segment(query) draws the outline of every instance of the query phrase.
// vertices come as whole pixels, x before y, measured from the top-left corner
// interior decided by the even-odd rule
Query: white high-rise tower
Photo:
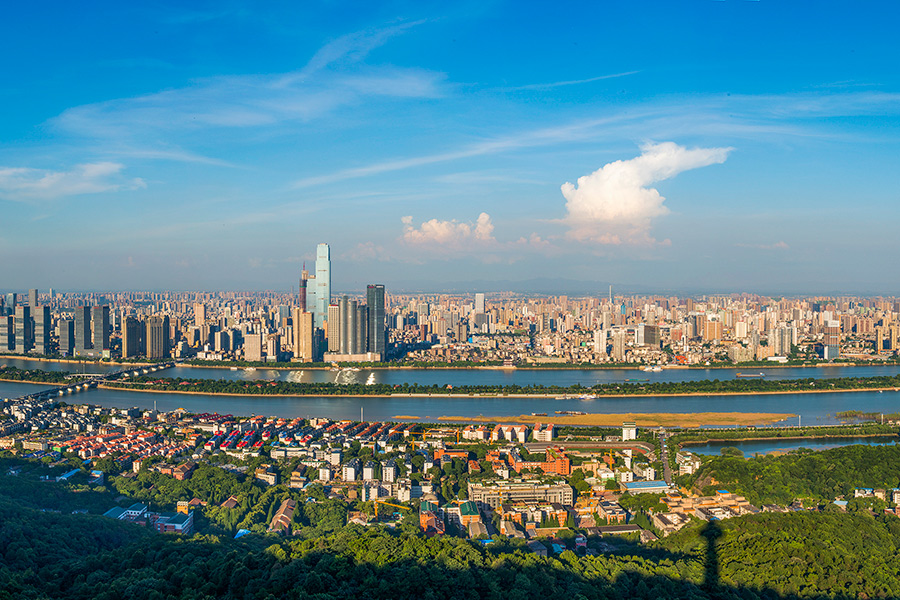
[[[320,243],[317,248],[315,287],[315,321],[316,327],[322,328],[327,318],[328,307],[331,302],[331,286],[330,249],[329,245],[325,243]]]

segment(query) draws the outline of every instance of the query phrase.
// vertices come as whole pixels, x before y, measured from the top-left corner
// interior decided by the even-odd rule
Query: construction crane
[[[416,448],[415,441],[415,436],[417,435],[421,435],[423,443],[424,443],[424,436],[425,434],[421,432],[411,432],[407,434],[407,437],[409,437],[413,452],[415,452]]]
[[[383,504],[389,506],[405,510],[411,510],[409,507],[401,505],[391,503],[379,500],[375,499],[377,500],[373,500],[374,505],[375,509],[375,516],[377,521],[379,514],[379,504]]]

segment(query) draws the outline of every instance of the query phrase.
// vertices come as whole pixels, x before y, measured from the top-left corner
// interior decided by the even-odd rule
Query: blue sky
[[[375,281],[401,287],[556,278],[665,290],[746,291],[769,293],[900,293],[891,267],[900,247],[897,236],[900,159],[900,78],[893,3],[820,3],[725,1],[568,3],[560,7],[518,2],[426,3],[170,3],[21,3],[7,7],[0,26],[3,83],[0,96],[0,289],[289,289],[320,241],[331,243],[335,288],[354,289]]]

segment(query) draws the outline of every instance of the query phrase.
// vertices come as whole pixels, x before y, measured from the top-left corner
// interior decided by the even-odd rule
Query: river
[[[338,419],[359,419],[361,407],[367,420],[399,420],[398,416],[410,416],[432,421],[442,416],[474,417],[479,416],[496,417],[545,412],[551,422],[556,410],[573,410],[591,413],[627,413],[763,412],[800,414],[804,425],[834,424],[840,422],[833,415],[844,410],[861,410],[867,412],[900,412],[900,392],[838,392],[803,394],[661,397],[576,399],[477,397],[449,398],[440,396],[428,397],[322,397],[224,396],[163,393],[144,393],[127,390],[97,389],[65,397],[68,403],[89,403],[105,406],[150,408],[156,402],[159,410],[171,410],[182,407],[191,412],[215,412],[242,415],[260,414],[287,417],[317,416]],[[0,398],[14,397],[41,389],[38,385],[0,382]],[[797,424],[796,417],[785,424]]]
[[[368,369],[335,371],[316,369],[281,370],[261,368],[251,370],[240,368],[235,370],[214,368],[178,366],[159,372],[160,377],[233,380],[311,382],[366,383],[440,385],[529,385],[590,386],[600,383],[620,383],[628,379],[648,380],[652,382],[677,382],[707,380],[733,380],[737,373],[752,374],[764,373],[771,380],[807,378],[868,377],[900,374],[900,365],[874,366],[854,366],[839,365],[810,368],[801,367],[702,369],[664,369],[658,372],[648,372],[637,369],[396,369]],[[103,373],[122,367],[114,364],[42,361],[0,356],[0,363],[19,368],[78,372]]]

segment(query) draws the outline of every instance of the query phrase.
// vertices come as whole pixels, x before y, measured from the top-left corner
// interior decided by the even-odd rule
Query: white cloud
[[[510,88],[510,91],[527,90],[544,90],[566,86],[576,85],[623,77],[639,73],[641,71],[630,71],[576,80],[568,80],[539,84],[531,84]]]
[[[771,244],[755,244],[739,243],[735,244],[736,247],[749,248],[767,250],[787,250],[791,248],[787,243],[782,240]]]
[[[188,85],[141,96],[116,99],[69,108],[50,122],[60,130],[89,138],[131,142],[136,139],[158,143],[154,135],[166,140],[174,134],[206,128],[249,128],[272,127],[285,122],[305,122],[322,117],[343,106],[351,106],[376,98],[432,98],[442,95],[444,74],[421,69],[359,64],[369,52],[417,23],[409,23],[378,30],[349,34],[324,45],[302,69],[283,73],[218,76],[194,80]],[[193,161],[197,157],[166,152],[162,158]]]
[[[609,163],[589,175],[579,177],[576,184],[567,182],[560,187],[566,202],[567,216],[562,220],[570,226],[570,235],[577,240],[606,244],[652,244],[657,242],[648,234],[652,220],[668,213],[664,197],[650,185],[670,178],[684,171],[724,162],[731,148],[701,148],[689,149],[671,142],[644,145],[640,156],[633,159]]]
[[[128,189],[137,189],[146,187],[145,182],[139,178],[128,179],[121,177],[121,171],[125,168],[122,164],[109,162],[79,164],[69,171],[54,171],[41,169],[18,167],[0,167],[0,196],[7,199],[23,201],[32,200],[46,200],[68,196],[89,194]]]
[[[461,249],[465,244],[475,242],[484,244],[494,242],[493,233],[494,227],[488,214],[482,212],[475,222],[459,222],[455,220],[445,221],[434,219],[423,222],[418,228],[413,225],[413,218],[409,216],[402,217],[400,221],[404,224],[403,240],[409,244],[425,246],[436,246]]]

